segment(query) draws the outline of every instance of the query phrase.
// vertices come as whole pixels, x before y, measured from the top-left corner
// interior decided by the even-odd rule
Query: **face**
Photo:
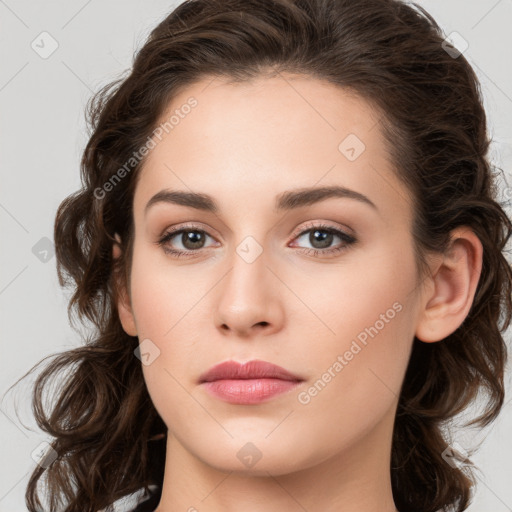
[[[225,470],[280,474],[307,468],[331,458],[353,454],[364,445],[368,449],[389,440],[398,396],[409,358],[418,314],[418,278],[413,252],[411,194],[396,177],[378,123],[378,115],[365,101],[331,84],[303,76],[284,75],[236,85],[217,79],[202,80],[176,96],[162,118],[163,123],[178,109],[171,131],[156,139],[138,179],[134,200],[135,235],[128,306],[119,307],[124,330],[139,337],[145,359],[142,367],[149,394],[175,442],[190,455],[214,467]],[[239,404],[198,381],[213,365],[231,360],[243,363],[255,359],[278,365],[297,377],[299,382],[265,381],[282,392],[261,396],[263,381],[246,388]],[[161,192],[197,193],[208,199],[200,205]],[[244,464],[246,454],[260,458],[255,465]],[[314,190],[334,187],[337,192],[323,193]],[[184,107],[192,96],[196,101],[192,109]]]

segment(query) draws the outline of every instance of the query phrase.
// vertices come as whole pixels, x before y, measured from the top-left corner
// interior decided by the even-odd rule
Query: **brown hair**
[[[27,487],[26,500],[30,512],[41,509],[36,483],[44,474],[50,511],[63,503],[65,512],[95,512],[112,504],[115,500],[163,480],[165,440],[151,440],[167,429],[147,393],[139,359],[133,355],[139,340],[123,332],[116,307],[116,278],[129,279],[133,231],[132,204],[136,178],[144,161],[137,162],[110,192],[103,187],[148,139],[172,97],[189,85],[209,75],[240,82],[285,71],[325,80],[358,94],[381,113],[380,124],[397,172],[415,199],[414,238],[419,266],[426,272],[424,256],[428,251],[445,252],[452,228],[468,225],[483,244],[483,267],[472,307],[462,325],[442,342],[426,344],[414,338],[411,358],[401,392],[393,435],[391,473],[393,495],[400,512],[464,511],[468,506],[474,481],[471,471],[447,464],[442,456],[448,444],[443,435],[444,424],[475,400],[479,391],[486,392],[485,409],[473,422],[484,427],[497,417],[504,400],[504,368],[508,352],[502,336],[512,316],[512,271],[504,255],[512,224],[499,202],[496,182],[486,155],[490,144],[478,78],[462,54],[457,57],[446,52],[441,29],[423,7],[395,0],[190,0],[181,4],[155,28],[136,56],[131,74],[101,89],[90,102],[88,114],[92,132],[81,161],[82,188],[62,202],[57,213],[54,233],[59,281],[75,287],[67,312],[93,324],[94,330],[83,346],[57,355],[35,382],[32,407],[39,427],[56,439],[51,444],[59,457],[46,469],[37,466]],[[50,380],[65,370],[70,370],[48,413],[43,406],[43,392],[50,388]],[[121,236],[123,255],[116,263],[111,257],[115,233]]]

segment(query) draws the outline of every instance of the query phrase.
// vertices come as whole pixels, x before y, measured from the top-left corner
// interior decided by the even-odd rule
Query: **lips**
[[[221,380],[236,380],[259,379],[278,379],[286,381],[291,381],[300,382],[304,380],[299,376],[295,375],[281,367],[265,361],[259,360],[252,360],[243,364],[230,360],[214,366],[200,376],[199,383],[210,382]]]
[[[295,375],[281,367],[261,360],[253,360],[243,364],[233,361],[223,362],[211,368],[199,378],[199,384],[207,393],[216,398],[234,405],[255,405],[269,401],[278,396],[291,391],[301,385],[304,379],[299,376]]]

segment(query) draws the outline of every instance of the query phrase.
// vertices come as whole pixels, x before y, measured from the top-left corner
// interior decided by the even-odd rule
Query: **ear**
[[[124,282],[116,281],[117,297],[117,307],[120,321],[125,332],[131,336],[137,336],[137,330],[135,322],[135,318],[132,311],[130,297],[125,285]],[[115,260],[120,257],[122,253],[121,245],[121,240],[118,234],[116,232],[115,237],[118,243],[114,243],[112,249],[112,255]]]
[[[424,342],[434,342],[442,340],[454,332],[463,322],[471,308],[481,273],[483,248],[479,239],[469,227],[460,227],[451,232],[451,245],[446,254],[442,255],[441,262],[430,278],[429,291],[424,297],[422,302],[419,320],[415,334],[418,339]]]

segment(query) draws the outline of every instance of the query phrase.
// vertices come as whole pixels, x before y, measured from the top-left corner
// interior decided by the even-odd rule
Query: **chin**
[[[267,429],[259,434],[251,437],[245,435],[241,438],[236,437],[236,433],[231,431],[235,437],[223,443],[217,440],[209,445],[190,446],[190,452],[206,464],[222,472],[234,472],[241,475],[254,476],[275,476],[287,474],[306,469],[319,463],[323,460],[322,451],[318,449],[309,455],[304,449],[305,443],[288,436],[289,443],[283,444],[280,439],[272,440],[268,435],[269,430]]]

